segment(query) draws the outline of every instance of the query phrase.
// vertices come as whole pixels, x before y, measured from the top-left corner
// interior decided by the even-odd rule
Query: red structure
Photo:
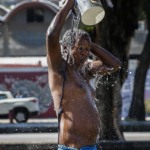
[[[48,78],[47,67],[42,67],[41,64],[35,64],[37,65],[29,64],[0,64],[0,90],[8,90],[12,92],[14,96],[19,92],[22,95],[26,97],[29,96],[33,96],[38,97],[40,105],[40,112],[38,116],[36,117],[41,118],[55,118],[56,116],[53,105],[48,84]]]

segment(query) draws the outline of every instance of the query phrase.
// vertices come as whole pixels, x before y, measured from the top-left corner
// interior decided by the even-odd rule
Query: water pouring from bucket
[[[105,14],[105,12],[100,1],[98,0],[77,0],[77,2],[79,9],[81,13],[81,21],[86,25],[93,25],[97,24],[104,18]]]
[[[77,8],[78,7],[81,14],[81,22],[82,20],[83,24],[88,25],[95,25],[99,23],[104,17],[105,16],[105,12],[101,3],[100,0],[76,0],[77,4]],[[61,6],[63,4],[65,0],[61,0],[60,3]]]

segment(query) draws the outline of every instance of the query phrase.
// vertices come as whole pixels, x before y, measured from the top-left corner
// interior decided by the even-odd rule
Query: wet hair
[[[63,59],[67,60],[67,56],[69,55],[70,57],[70,53],[72,48],[77,40],[81,38],[86,38],[90,40],[91,40],[90,36],[89,35],[86,31],[80,29],[74,28],[72,29],[67,30],[63,36],[61,43],[61,51]],[[69,59],[68,61],[70,61]]]

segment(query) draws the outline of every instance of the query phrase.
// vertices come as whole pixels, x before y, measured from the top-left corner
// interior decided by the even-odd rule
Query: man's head
[[[88,33],[80,29],[78,29],[74,28],[73,30],[69,29],[71,30],[66,31],[61,42],[61,46],[62,46],[61,50],[62,54],[62,57],[70,63],[71,63],[75,64],[79,66],[83,64],[85,62],[89,55],[91,42],[91,39]],[[69,58],[69,60],[66,59]]]

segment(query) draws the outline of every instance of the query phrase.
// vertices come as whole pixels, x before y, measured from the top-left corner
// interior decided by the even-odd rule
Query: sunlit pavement
[[[150,121],[150,117],[146,117],[145,120],[146,121]],[[123,118],[120,120],[124,121],[126,119]]]
[[[58,134],[56,133],[41,133],[37,134],[4,134],[6,135],[0,134],[0,144],[16,144],[14,143],[19,144],[42,144],[40,143],[49,144],[56,144],[57,142]],[[130,133],[124,133],[125,139],[128,141],[150,141],[150,132],[148,133],[137,133],[134,132]]]
[[[53,123],[51,122],[57,123],[57,118],[50,118],[42,119],[44,118],[38,119],[33,118],[35,119],[30,119],[26,122],[29,123],[49,123],[47,122]],[[9,123],[9,119],[0,119],[0,124],[5,123]],[[150,117],[146,117],[146,121],[150,121]],[[122,120],[124,120],[123,117]],[[15,124],[15,121],[14,122]]]
[[[21,134],[23,133],[19,133],[17,134],[0,134],[0,144],[42,144],[40,143],[49,144],[53,144],[57,143],[58,134],[56,133],[29,133]],[[150,132],[124,132],[124,136],[127,141],[150,141]],[[57,123],[57,119],[55,118],[51,118],[47,119],[30,119],[29,118],[28,123],[49,123],[47,122],[53,123]],[[9,123],[9,120],[7,119],[0,119],[0,124],[5,124]]]
[[[57,118],[48,118],[44,119],[30,119],[26,122],[29,123],[49,123],[47,122],[53,123],[51,122],[57,123]],[[8,123],[10,122],[9,119],[0,119],[0,124],[1,124],[5,123],[3,124]],[[14,123],[17,123],[15,121],[14,119]]]
[[[16,144],[14,143],[19,144],[38,144],[42,143],[47,144],[53,144],[57,143],[58,134],[56,133],[45,133],[47,134],[43,133],[34,134],[28,133],[30,134],[4,134],[6,135],[0,134],[0,144]]]
[[[124,136],[127,141],[150,141],[150,132],[124,132]]]

